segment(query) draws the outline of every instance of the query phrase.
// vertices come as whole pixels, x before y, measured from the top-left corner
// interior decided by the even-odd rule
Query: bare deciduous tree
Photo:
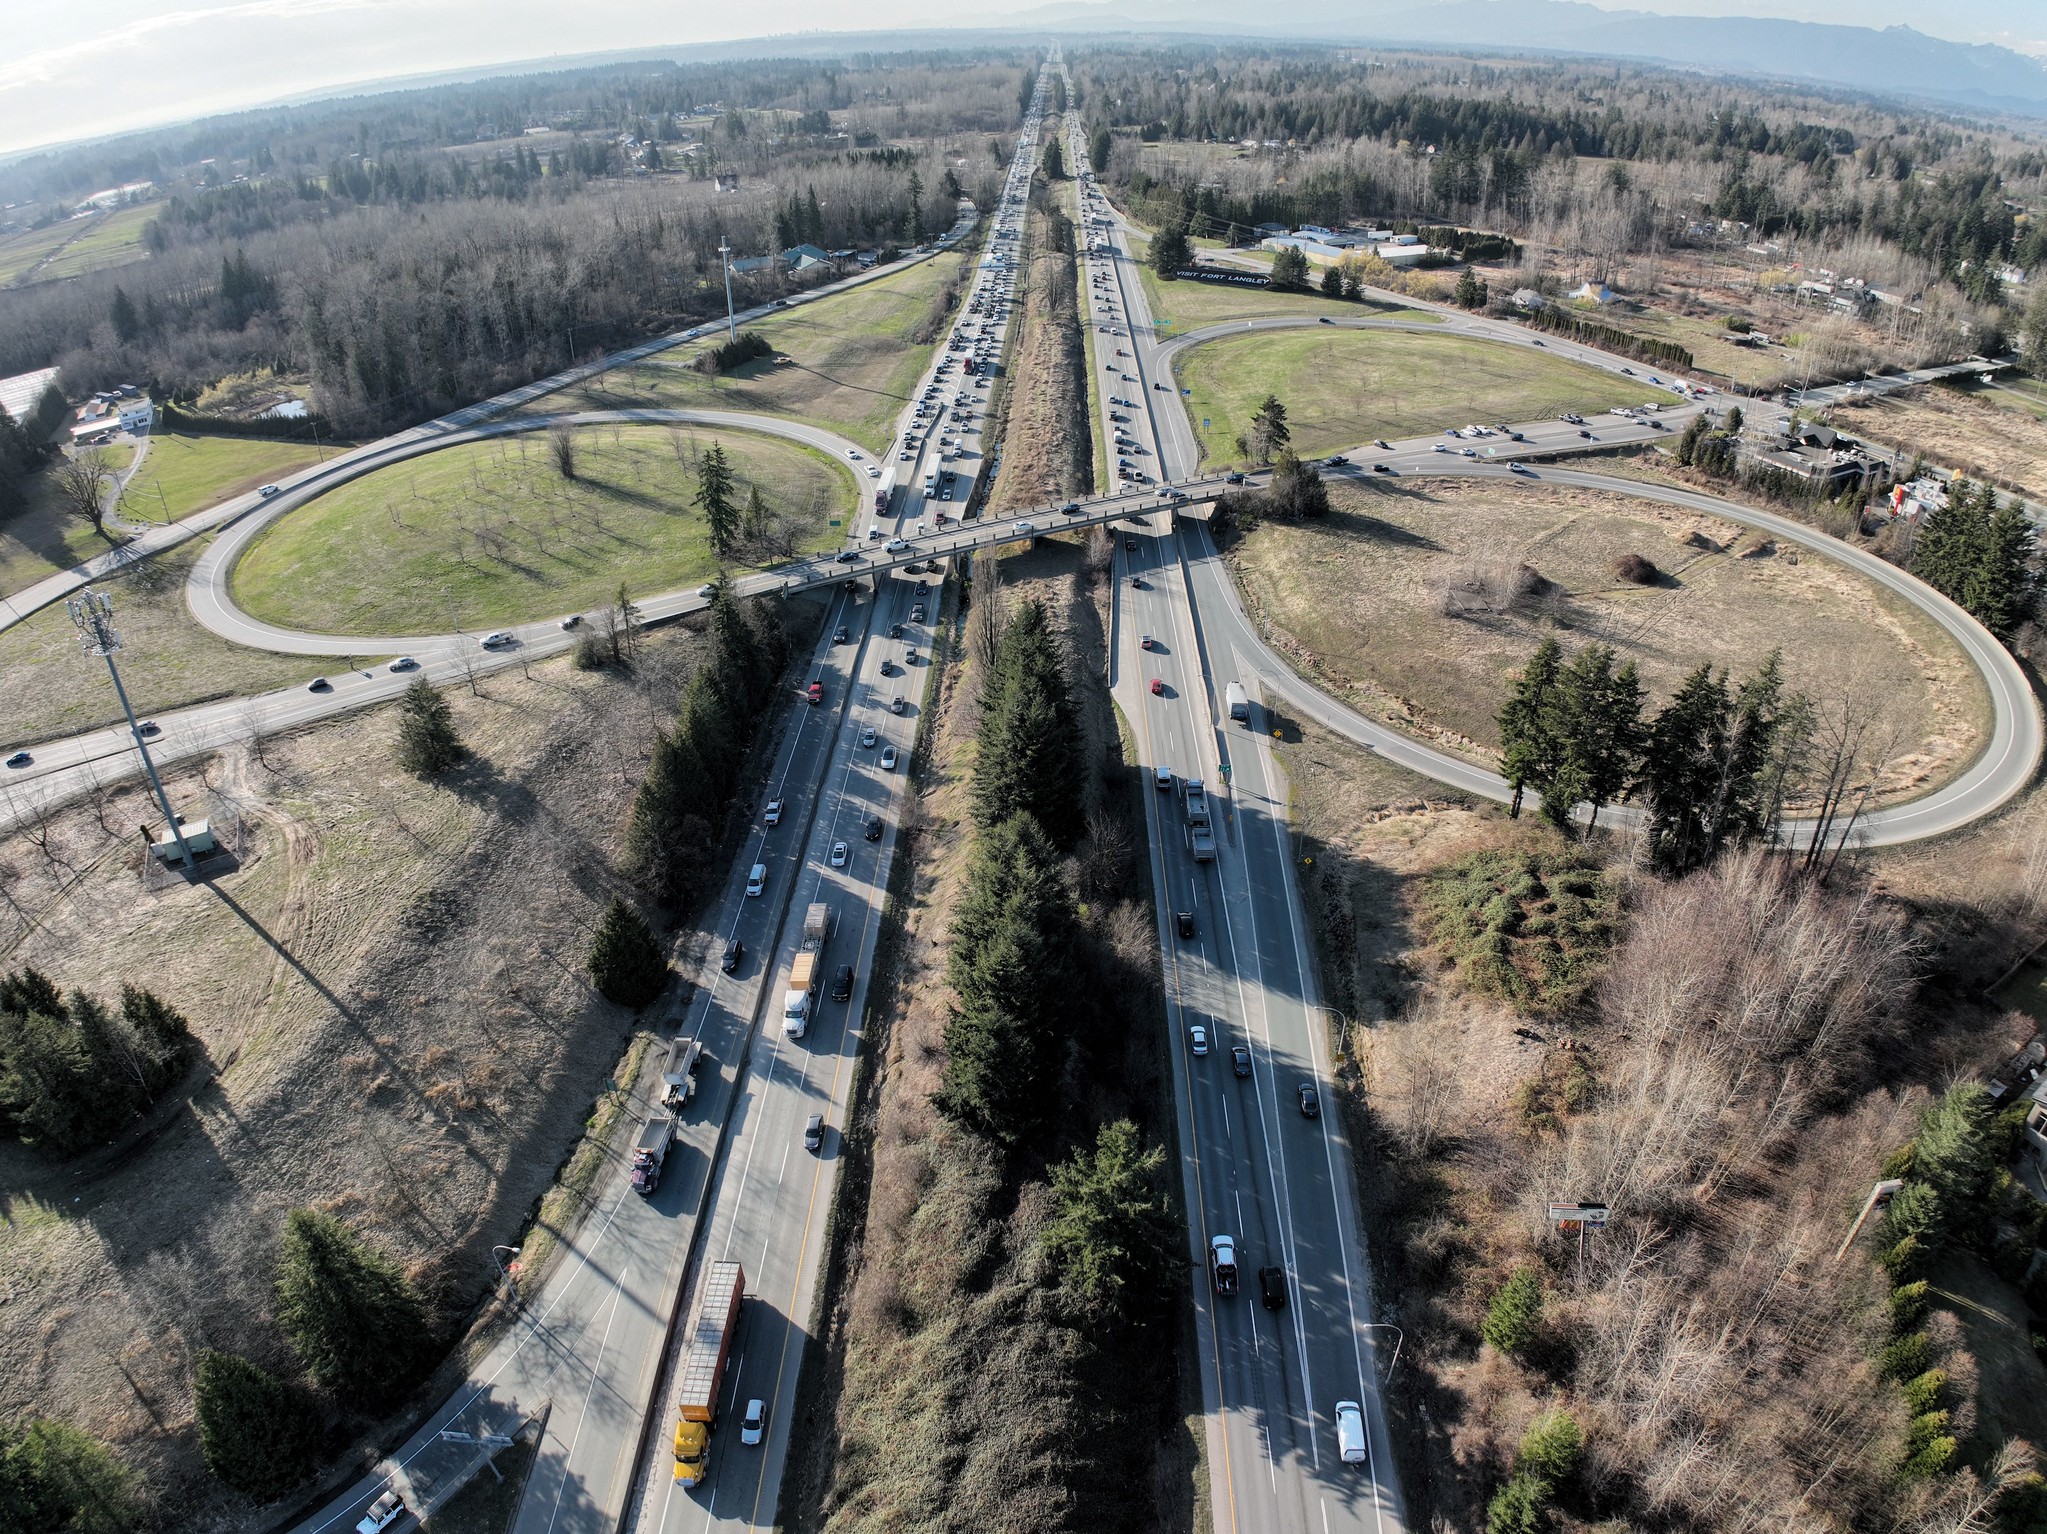
[[[105,519],[109,512],[108,493],[115,480],[107,454],[99,448],[80,450],[61,460],[51,471],[51,480],[68,515],[87,522],[96,534],[107,538]]]
[[[563,422],[549,427],[547,434],[549,452],[554,466],[563,480],[574,480],[576,476],[576,445],[573,429]]]

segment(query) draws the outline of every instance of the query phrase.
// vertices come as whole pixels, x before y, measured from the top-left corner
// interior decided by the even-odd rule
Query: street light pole
[[[138,724],[115,663],[114,653],[122,647],[122,637],[112,624],[112,606],[109,598],[89,585],[65,605],[79,632],[81,647],[86,654],[104,658],[136,746],[172,837],[176,841],[187,876],[196,876],[196,861],[185,839]]]
[[[516,1310],[519,1303],[517,1276],[501,1254],[509,1254],[510,1259],[517,1260],[523,1248],[502,1245],[492,1247],[492,1256],[498,1267],[501,1278],[508,1285],[513,1306]]]
[[[723,259],[724,281],[728,307],[728,340],[736,343],[736,325],[731,280],[731,266],[729,244],[721,234],[720,254]]]

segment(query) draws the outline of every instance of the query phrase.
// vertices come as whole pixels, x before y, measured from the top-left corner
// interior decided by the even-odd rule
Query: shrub
[[[709,350],[700,356],[696,365],[701,372],[717,374],[729,372],[749,362],[773,355],[773,347],[759,332],[749,331],[741,333],[734,339]]]
[[[1957,1452],[1958,1441],[1948,1430],[1951,1420],[1949,1411],[1937,1410],[1914,1417],[1907,1430],[1903,1467],[1907,1475],[1919,1478],[1929,1478],[1946,1470]]]
[[[585,633],[577,639],[572,651],[572,663],[575,669],[587,672],[605,669],[612,661],[611,648],[595,633]]]
[[[1923,1320],[1928,1308],[1929,1283],[1921,1279],[1896,1287],[1890,1296],[1889,1303],[1893,1334],[1904,1334],[1915,1330]]]
[[[638,1010],[653,1001],[666,986],[668,975],[666,956],[647,922],[621,897],[614,897],[593,939],[587,964],[598,990],[610,1001]]]
[[[321,1212],[300,1207],[288,1215],[276,1286],[278,1321],[291,1337],[308,1375],[348,1401],[373,1407],[388,1403],[416,1378],[431,1346],[425,1311],[417,1292],[390,1256],[367,1245],[341,1221]]]
[[[1517,1454],[1517,1472],[1533,1476],[1554,1488],[1568,1478],[1575,1469],[1583,1447],[1583,1432],[1568,1413],[1559,1410],[1547,1412],[1536,1418],[1523,1437]]]
[[[1530,1265],[1516,1268],[1492,1298],[1482,1330],[1485,1341],[1502,1352],[1512,1353],[1524,1347],[1534,1336],[1541,1322],[1543,1303],[1543,1288],[1540,1273]]]
[[[1539,1534],[1547,1527],[1548,1490],[1530,1477],[1517,1475],[1500,1488],[1489,1502],[1487,1510],[1487,1534]]]
[[[1475,853],[1426,877],[1419,902],[1421,922],[1437,952],[1456,965],[1466,986],[1538,1013],[1555,1013],[1576,1004],[1599,975],[1618,928],[1620,903],[1597,865],[1569,853],[1489,850]]]
[[[259,1501],[269,1501],[304,1480],[313,1467],[319,1424],[301,1393],[238,1355],[207,1350],[200,1355],[194,1386],[194,1403],[202,1453],[210,1470],[223,1482]]]
[[[1613,572],[1620,580],[1633,584],[1646,586],[1655,584],[1661,578],[1662,572],[1652,561],[1637,553],[1629,552],[1618,556],[1613,562]]]
[[[1909,1408],[1916,1417],[1938,1408],[1949,1378],[1943,1369],[1934,1368],[1905,1381],[1900,1388]]]
[[[1932,1364],[1932,1346],[1925,1332],[1913,1332],[1895,1339],[1880,1351],[1878,1358],[1880,1372],[1887,1378],[1905,1380],[1924,1374]]]

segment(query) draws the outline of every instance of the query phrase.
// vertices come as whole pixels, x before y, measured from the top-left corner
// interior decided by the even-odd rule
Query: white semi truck
[[[806,908],[801,945],[793,961],[784,995],[783,1028],[786,1036],[792,1039],[803,1038],[816,1007],[823,953],[832,929],[832,910],[827,902],[814,902]]]

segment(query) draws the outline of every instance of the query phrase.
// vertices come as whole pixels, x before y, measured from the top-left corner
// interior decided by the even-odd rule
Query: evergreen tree
[[[440,776],[462,760],[466,750],[454,726],[450,707],[443,696],[423,675],[412,680],[401,703],[396,759],[402,770],[422,779]]]
[[[651,1003],[665,987],[669,976],[665,953],[646,921],[621,897],[614,897],[595,933],[587,963],[598,990],[611,1002],[637,1010]]]
[[[699,464],[699,487],[694,502],[706,515],[713,547],[721,557],[729,552],[738,525],[734,477],[720,443],[715,441],[701,456]]]
[[[100,1072],[80,1032],[59,1008],[58,1012],[0,1013],[0,1103],[17,1136],[27,1143],[61,1152],[74,1152],[103,1139],[107,1102],[100,1090]]]
[[[1560,643],[1553,637],[1546,637],[1522,671],[1511,683],[1508,698],[1497,717],[1502,743],[1502,770],[1511,792],[1510,817],[1519,817],[1525,792],[1531,787],[1545,796],[1561,768],[1565,745],[1554,727],[1560,709],[1557,696],[1563,661]]]
[[[1098,1325],[1126,1326],[1155,1316],[1169,1288],[1184,1238],[1163,1186],[1165,1155],[1161,1146],[1147,1146],[1133,1122],[1121,1120],[1100,1127],[1093,1150],[1083,1148],[1051,1169],[1054,1212],[1040,1239],[1057,1272],[1061,1291]]]
[[[188,1023],[178,1012],[147,991],[124,986],[119,1013],[81,991],[64,999],[45,975],[28,968],[0,978],[0,1114],[22,1140],[59,1152],[74,1152],[110,1139],[132,1115],[151,1106],[184,1072],[192,1042]]]
[[[1289,246],[1276,252],[1271,271],[1270,284],[1273,289],[1285,291],[1304,291],[1309,281],[1309,264],[1305,253],[1297,247]]]
[[[2006,643],[2033,612],[2038,586],[2034,562],[2035,532],[2019,498],[2003,499],[1985,487],[1988,511],[1981,533],[1979,551],[1964,586],[1962,604],[1994,635]]]
[[[1274,462],[1267,497],[1273,512],[1276,516],[1312,518],[1326,515],[1329,509],[1328,491],[1319,471],[1303,462],[1288,446],[1280,450]]]
[[[1320,283],[1320,291],[1327,298],[1340,299],[1345,296],[1345,280],[1341,269],[1334,264],[1324,270]]]
[[[1254,412],[1246,441],[1260,463],[1270,463],[1276,453],[1290,444],[1291,435],[1285,404],[1274,395],[1269,393]]]
[[[1482,1329],[1485,1341],[1501,1352],[1510,1353],[1518,1351],[1534,1338],[1540,1325],[1543,1308],[1543,1287],[1539,1270],[1529,1266],[1522,1266],[1515,1269],[1491,1300]]]
[[[1063,145],[1059,137],[1055,135],[1048,138],[1042,159],[1043,172],[1048,182],[1063,180],[1066,175]]]
[[[209,1349],[200,1353],[194,1383],[194,1406],[203,1457],[215,1477],[260,1502],[268,1502],[305,1480],[313,1468],[319,1437],[319,1423],[303,1394],[242,1357]]]
[[[1694,462],[1699,445],[1707,429],[1707,418],[1702,412],[1690,420],[1675,444],[1674,453],[1677,463],[1681,466],[1691,466]]]
[[[31,1418],[21,1422],[0,1422],[0,1530],[7,1534],[127,1534],[141,1521],[134,1477],[101,1442],[67,1423],[51,1418]]]
[[[740,534],[750,544],[758,546],[768,538],[772,527],[770,513],[757,486],[749,486],[748,501],[740,520]]]
[[[1070,847],[1080,834],[1085,770],[1076,714],[1065,679],[1063,661],[1042,602],[1023,603],[1007,624],[990,684],[984,689],[980,747],[973,788],[975,819],[984,830],[1020,812],[1032,815],[1057,846]]]
[[[1962,604],[1989,525],[1974,484],[1959,477],[1950,483],[1945,504],[1931,511],[1921,525],[1913,547],[1913,571],[1936,590]]]
[[[1153,235],[1149,254],[1152,267],[1159,277],[1171,279],[1192,262],[1192,249],[1185,220],[1175,220]]]
[[[734,789],[742,745],[738,725],[747,716],[738,710],[732,693],[738,693],[743,701],[743,682],[719,675],[716,666],[708,664],[698,669],[685,687],[678,714],[677,738],[689,744],[697,765],[703,802],[720,802]]]
[[[288,1214],[279,1260],[276,1294],[276,1318],[290,1337],[309,1376],[334,1391],[349,1405],[385,1406],[417,1378],[431,1347],[425,1307],[394,1259],[368,1245],[337,1218],[305,1207]]]
[[[1460,274],[1455,289],[1455,301],[1459,307],[1469,310],[1477,309],[1486,302],[1486,286],[1478,277],[1474,269],[1467,266]]]
[[[1107,173],[1112,144],[1109,128],[1104,123],[1091,130],[1089,141],[1089,162],[1098,177]]]
[[[117,339],[124,344],[137,340],[142,331],[141,320],[132,301],[121,287],[116,286],[110,309],[110,320]]]
[[[1552,730],[1562,746],[1555,780],[1544,790],[1544,817],[1568,832],[1570,812],[1581,802],[1591,805],[1591,825],[1596,825],[1599,811],[1622,794],[1637,772],[1642,743],[1642,690],[1632,662],[1615,669],[1615,652],[1606,645],[1590,645],[1560,672],[1555,693],[1556,719]]]
[[[656,737],[648,772],[634,797],[625,837],[624,868],[649,901],[676,909],[688,905],[700,888],[703,862],[711,850],[709,822],[701,812],[704,773],[689,742],[664,732]]]
[[[1700,665],[1684,682],[1650,727],[1640,787],[1648,806],[1651,859],[1659,870],[1674,877],[1706,865],[1718,849],[1711,811],[1722,779],[1721,764],[1726,756],[1730,701],[1723,677],[1715,676],[1709,663]]]

